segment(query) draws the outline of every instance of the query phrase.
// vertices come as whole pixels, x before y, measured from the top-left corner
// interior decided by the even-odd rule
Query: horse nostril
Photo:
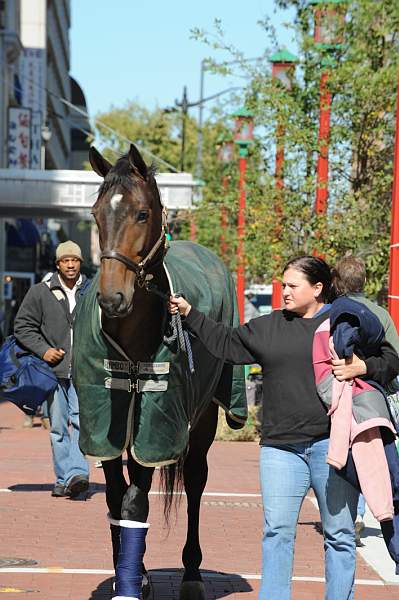
[[[119,292],[115,294],[114,294],[111,300],[114,309],[119,309],[121,306],[123,302],[123,294]]]
[[[107,313],[112,313],[123,312],[126,303],[124,297],[124,295],[120,292],[105,295],[100,292],[97,292],[97,300],[102,309]]]

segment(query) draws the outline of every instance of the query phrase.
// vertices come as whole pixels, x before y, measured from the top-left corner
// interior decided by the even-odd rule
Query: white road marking
[[[237,497],[242,498],[246,497],[251,498],[260,498],[262,494],[258,493],[248,493],[226,492],[204,492],[201,496],[214,497]],[[164,492],[150,491],[148,495],[164,495]],[[181,495],[186,495],[184,491]]]
[[[228,497],[251,498],[260,498],[262,494],[258,493],[248,493],[226,492],[204,492],[202,496],[219,497]],[[161,495],[165,494],[162,492],[154,491],[150,491],[149,494],[154,496]],[[0,493],[12,492],[16,491],[6,488],[0,488]],[[43,490],[43,492],[48,492],[48,490]],[[182,493],[185,495],[185,492]]]
[[[399,575],[395,575],[395,565],[388,553],[381,533],[374,531],[379,528],[378,522],[374,519],[368,509],[366,509],[365,522],[366,528],[362,533],[362,542],[364,546],[356,549],[359,553],[370,566],[376,571],[383,581],[376,580],[356,580],[358,585],[372,585],[399,584]],[[203,497],[244,498],[261,498],[261,493],[219,492],[204,492]],[[15,568],[5,569],[0,568],[0,573],[5,572],[41,572],[45,573],[58,572],[69,573],[67,569],[56,570],[48,569],[19,569]],[[71,573],[86,572],[92,574],[112,574],[114,571],[100,570],[83,570],[70,570]],[[293,580],[302,581],[317,581],[324,582],[324,578],[306,578],[294,577]],[[241,575],[249,579],[259,579],[261,575]],[[7,488],[0,488],[0,493],[10,493],[14,491]],[[307,498],[318,508],[317,500],[311,496]],[[150,496],[162,495],[162,492],[155,491],[151,491]],[[372,581],[374,583],[364,583],[368,581]],[[227,577],[223,574],[218,576]]]
[[[105,569],[76,569],[56,567],[42,568],[18,568],[0,568],[0,573],[18,573],[41,574],[68,574],[113,575],[115,570]],[[244,580],[261,580],[261,574],[214,573],[209,573],[201,571],[203,578],[210,579],[230,579],[239,577]],[[384,581],[377,579],[355,579],[355,585],[384,586]],[[180,577],[180,572],[177,570],[149,570],[149,574],[155,576],[160,575],[165,576],[175,576]],[[296,581],[322,583],[325,581],[323,577],[306,577],[294,576],[292,580]]]

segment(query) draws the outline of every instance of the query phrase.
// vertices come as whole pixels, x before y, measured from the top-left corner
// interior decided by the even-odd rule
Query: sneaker
[[[42,417],[41,420],[41,425],[44,429],[49,430],[50,430],[50,421],[48,417]]]
[[[67,490],[65,485],[60,483],[56,483],[51,493],[52,498],[53,497],[65,497],[69,496],[69,494]]]
[[[66,487],[66,490],[72,498],[77,496],[82,493],[87,491],[89,487],[89,483],[88,478],[80,475],[76,475],[71,478]]]
[[[33,417],[34,416],[26,415],[24,420],[23,423],[23,428],[32,428],[33,426]]]
[[[362,545],[361,542],[361,535],[360,537],[361,531],[365,528],[365,524],[362,517],[358,515],[355,522],[355,537],[356,545],[358,546]]]
[[[358,515],[355,522],[355,530],[360,533],[365,527],[365,524],[363,520],[362,516]]]

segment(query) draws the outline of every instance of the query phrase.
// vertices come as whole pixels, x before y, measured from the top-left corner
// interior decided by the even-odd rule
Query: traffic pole
[[[193,211],[192,211],[190,217],[191,215],[190,222],[190,233],[189,237],[190,241],[195,242],[196,242],[197,234],[197,230],[195,216]]]
[[[284,160],[284,145],[282,140],[284,139],[284,127],[281,123],[277,126],[276,139],[276,149],[275,172],[275,186],[277,198],[275,206],[275,209],[277,224],[275,228],[275,233],[276,237],[279,237],[281,233],[281,220],[283,212],[282,199],[282,191],[284,188],[283,174]],[[274,275],[272,282],[272,310],[279,309],[281,308],[282,300],[282,281]],[[279,259],[279,257],[274,258]]]
[[[243,107],[234,113],[235,121],[234,142],[239,146],[239,203],[237,221],[237,295],[240,323],[244,323],[245,313],[245,261],[244,254],[245,250],[244,246],[245,236],[245,221],[246,199],[245,179],[247,163],[248,149],[249,145],[253,143],[254,118],[253,114],[247,108]]]
[[[221,231],[220,242],[220,253],[223,261],[227,264],[227,243],[226,239],[227,235],[227,228],[228,222],[227,209],[224,203],[224,199],[227,194],[228,188],[228,178],[225,174],[222,181],[222,187],[224,194],[223,199],[223,203],[221,207],[220,214]]]
[[[239,204],[237,222],[237,294],[240,323],[244,323],[245,295],[244,243],[245,235],[245,218],[246,200],[245,181],[247,158],[247,148],[242,146],[240,147],[239,166]]]
[[[393,171],[393,185],[392,200],[391,223],[390,265],[388,300],[388,309],[398,331],[399,331],[399,81],[398,83],[396,117],[396,124],[395,145]]]
[[[317,183],[315,209],[317,214],[323,214],[327,213],[328,193],[329,167],[329,160],[328,155],[329,151],[330,129],[331,101],[331,94],[328,88],[328,82],[329,74],[327,69],[321,73],[320,90],[320,108],[319,131],[319,152],[317,164]]]
[[[282,226],[283,206],[284,194],[283,196],[284,182],[283,176],[284,160],[284,144],[285,128],[281,118],[278,118],[276,132],[275,184],[276,194],[275,210],[276,216],[276,225],[274,228],[274,235],[276,239],[280,239]],[[292,91],[295,71],[295,66],[298,61],[297,57],[285,49],[278,52],[269,57],[269,61],[272,65],[272,77],[276,86],[275,92],[279,94]],[[272,309],[280,309],[282,304],[282,283],[275,272],[281,270],[281,257],[277,255],[274,256],[275,266],[275,270],[272,280]]]

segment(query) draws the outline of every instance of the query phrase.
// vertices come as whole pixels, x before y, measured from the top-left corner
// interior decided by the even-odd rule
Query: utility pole
[[[204,78],[205,76],[206,62],[204,58],[201,62],[200,77],[200,92],[199,109],[198,128],[197,151],[197,157],[196,164],[195,175],[197,179],[202,179],[202,157],[203,135],[203,108],[204,86]]]
[[[197,150],[196,166],[195,169],[195,175],[198,180],[202,179],[202,161],[203,139],[203,106],[204,102],[221,94],[217,94],[206,99],[204,99],[204,92],[205,72],[207,69],[207,59],[203,59],[201,62],[200,71],[200,97],[198,103],[195,104],[199,106],[198,123]],[[223,66],[227,66],[245,63],[256,62],[260,62],[264,60],[264,56],[259,57],[245,58],[241,60],[236,60],[223,63]],[[240,87],[233,87],[228,90],[231,91],[241,89]]]
[[[201,121],[202,119],[202,107],[204,103],[221,96],[227,93],[241,89],[240,87],[232,87],[221,91],[206,98],[201,97],[197,102],[188,102],[187,87],[184,85],[182,99],[181,101],[175,100],[175,106],[181,109],[182,113],[182,128],[181,147],[180,170],[184,172],[185,162],[185,149],[186,127],[186,123],[189,108],[200,106]],[[202,132],[201,135],[201,148],[200,155],[202,158]],[[169,109],[165,109],[167,112],[175,110],[167,108]],[[197,150],[197,162],[198,160],[198,148]],[[201,125],[201,131],[202,129],[202,123]]]
[[[389,281],[388,304],[389,311],[397,329],[399,328],[399,82],[398,85],[396,115],[396,130],[393,175],[392,207],[390,257],[390,272]]]
[[[241,325],[244,321],[245,305],[245,237],[246,185],[245,186],[248,151],[248,147],[253,143],[254,116],[247,108],[243,107],[233,115],[235,121],[234,142],[239,146],[239,198],[237,222],[237,296],[239,316]]]
[[[186,129],[186,125],[187,115],[189,106],[187,95],[187,87],[184,85],[183,90],[182,102],[178,102],[176,99],[176,105],[181,108],[182,114],[182,124],[181,145],[180,168],[180,172],[184,172],[185,162],[185,149]]]

